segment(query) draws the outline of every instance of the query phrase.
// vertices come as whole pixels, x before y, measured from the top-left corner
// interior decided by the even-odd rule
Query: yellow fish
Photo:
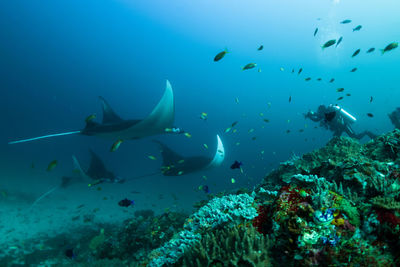
[[[200,115],[200,118],[203,120],[207,120],[208,116],[208,114],[204,112],[203,111]]]
[[[191,134],[186,132],[186,133],[183,134],[188,138],[191,138],[193,136]]]
[[[208,145],[207,144],[203,144],[204,148],[207,149],[208,149]]]
[[[182,175],[183,173],[183,171],[179,171],[178,174],[178,175]]]
[[[233,178],[231,178],[231,183],[235,183],[235,179]]]
[[[237,131],[237,129],[233,129],[233,131],[231,132],[236,133]]]
[[[50,162],[47,168],[47,171],[52,171],[57,165],[57,160],[52,160],[54,161]]]
[[[123,140],[120,139],[116,141],[112,146],[110,150],[111,152],[115,152],[120,146],[123,141]]]
[[[88,123],[94,119],[96,118],[96,114],[92,114],[88,116],[87,116],[85,120],[86,123]]]
[[[158,159],[154,156],[150,155],[147,157],[152,160],[156,160]]]
[[[281,66],[280,71],[282,71],[283,73],[284,69],[283,66],[282,68]]]
[[[229,127],[227,128],[226,128],[224,132],[227,133],[233,128]]]
[[[176,163],[180,164],[184,163],[184,162],[183,158],[182,160],[180,160]]]

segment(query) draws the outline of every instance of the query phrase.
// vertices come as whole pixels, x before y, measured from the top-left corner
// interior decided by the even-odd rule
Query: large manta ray
[[[146,118],[140,120],[138,119],[125,120],[119,117],[105,100],[105,99],[101,97],[103,113],[103,119],[101,123],[98,123],[88,119],[85,129],[69,132],[48,135],[32,138],[9,142],[9,144],[13,144],[31,141],[46,138],[65,135],[80,134],[91,136],[96,136],[108,138],[114,140],[125,140],[136,139],[168,132],[176,132],[181,130],[173,128],[174,116],[174,99],[172,87],[168,80],[167,80],[164,94],[158,104]]]
[[[164,176],[178,176],[199,171],[210,168],[216,167],[222,164],[225,156],[225,152],[223,144],[219,136],[217,134],[217,146],[216,151],[213,158],[201,156],[185,157],[177,153],[170,148],[166,145],[158,141],[154,141],[159,144],[161,148],[161,153],[163,160],[161,169]]]

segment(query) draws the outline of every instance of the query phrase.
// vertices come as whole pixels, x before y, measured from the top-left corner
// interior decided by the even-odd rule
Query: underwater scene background
[[[248,1],[123,0],[45,1],[0,1],[0,111],[2,124],[0,134],[0,266],[245,266],[316,265],[337,266],[399,265],[400,189],[399,134],[389,116],[400,104],[398,65],[400,54],[397,48],[400,4],[394,0],[374,1],[370,0]],[[80,130],[102,120],[102,96],[122,119],[144,119],[151,113],[166,91],[166,79],[171,83],[174,103],[174,126],[184,130],[180,134],[152,134],[129,141],[116,133],[110,138],[76,134],[13,144],[8,142],[34,137]],[[317,112],[319,105],[337,105],[358,119],[350,126],[357,133],[367,130],[379,136],[371,140],[366,136],[359,140],[333,136],[332,129],[304,116],[311,110]],[[218,153],[217,134],[223,143],[224,155],[222,165],[200,167],[193,172],[183,170],[170,177],[166,172],[189,162],[186,158],[165,166],[158,141],[184,157],[193,157],[194,166],[203,161],[197,156],[212,158]],[[103,161],[97,165],[97,172],[104,166],[116,179],[112,181],[84,174],[93,158],[90,149]],[[78,160],[84,172],[80,172],[72,157]],[[233,247],[243,253],[229,254]],[[214,58],[223,51],[220,61]]]

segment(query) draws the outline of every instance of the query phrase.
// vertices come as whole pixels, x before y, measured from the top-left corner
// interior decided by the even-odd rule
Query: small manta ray
[[[102,103],[103,115],[103,119],[101,123],[95,122],[91,119],[86,119],[86,127],[81,130],[63,133],[54,134],[10,142],[7,144],[13,144],[37,140],[47,138],[66,135],[79,134],[90,136],[97,136],[107,138],[115,141],[118,140],[128,140],[137,139],[154,135],[166,133],[183,133],[179,128],[173,128],[175,111],[174,110],[174,99],[172,87],[167,79],[165,93],[164,94],[158,104],[146,118],[142,119],[135,119],[125,120],[119,117],[113,110],[103,97],[99,97]]]
[[[89,181],[95,181],[88,185],[90,186],[105,182],[123,183],[125,180],[120,178],[110,171],[106,169],[104,162],[91,150],[89,150],[91,155],[91,159],[90,164],[86,171],[82,169],[81,165],[75,156],[72,156],[73,160],[74,168],[84,180]]]
[[[225,157],[225,152],[223,144],[219,136],[217,134],[217,146],[216,151],[213,158],[202,156],[185,157],[180,155],[174,151],[166,145],[158,141],[153,141],[161,145],[161,154],[163,159],[162,168],[162,174],[165,176],[178,176],[203,170],[216,167],[221,165]]]

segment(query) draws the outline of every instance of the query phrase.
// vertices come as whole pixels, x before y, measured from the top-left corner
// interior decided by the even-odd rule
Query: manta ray
[[[178,176],[199,171],[207,169],[216,167],[222,164],[225,157],[225,152],[223,144],[219,136],[217,134],[217,147],[213,158],[209,157],[202,156],[198,156],[186,157],[181,155],[174,151],[166,145],[158,141],[153,141],[160,145],[161,149],[161,153],[163,160],[161,171],[164,176]]]
[[[100,97],[103,113],[103,118],[101,123],[86,119],[86,127],[81,130],[69,132],[53,134],[27,139],[8,142],[8,144],[13,144],[37,140],[47,138],[66,135],[79,134],[90,136],[97,136],[115,140],[128,140],[137,139],[154,135],[166,133],[181,133],[181,129],[173,127],[175,111],[174,110],[174,100],[173,91],[170,83],[167,79],[165,91],[160,101],[148,116],[143,119],[132,119],[126,120],[117,115],[111,107],[103,97]]]
[[[34,201],[30,207],[31,209],[40,201],[58,189],[65,189],[69,187],[74,184],[88,182],[89,186],[96,185],[103,182],[112,182],[121,183],[125,181],[120,178],[106,168],[104,162],[100,159],[98,155],[94,153],[91,149],[89,149],[91,156],[89,167],[85,171],[81,166],[81,165],[77,159],[73,154],[72,158],[74,167],[74,172],[79,175],[67,176],[62,176],[61,183],[53,187],[41,195]]]

